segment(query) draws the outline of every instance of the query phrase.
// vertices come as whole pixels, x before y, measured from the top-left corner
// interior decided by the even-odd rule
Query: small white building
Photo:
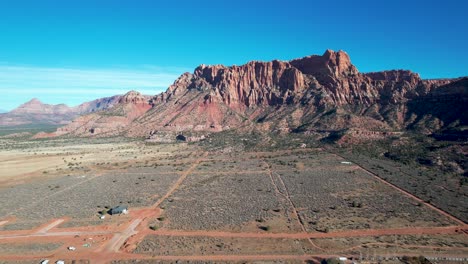
[[[119,206],[112,208],[110,213],[112,214],[110,215],[121,214],[128,214],[128,207],[126,206],[119,205]]]

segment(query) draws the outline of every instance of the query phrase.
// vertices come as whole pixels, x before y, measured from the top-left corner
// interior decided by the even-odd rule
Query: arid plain
[[[76,139],[30,140],[2,138],[0,154],[0,197],[2,204],[0,211],[0,263],[37,263],[43,259],[76,261],[74,263],[122,263],[181,262],[194,261],[220,263],[267,262],[302,263],[308,261],[316,262],[321,258],[342,256],[370,261],[398,262],[393,256],[463,257],[468,254],[467,227],[462,220],[422,200],[386,181],[379,175],[324,148],[291,147],[268,152],[238,151],[231,149],[210,150],[202,145],[190,143],[150,144],[143,141],[118,138],[100,139]],[[129,215],[108,215],[105,211],[117,205],[129,206]]]

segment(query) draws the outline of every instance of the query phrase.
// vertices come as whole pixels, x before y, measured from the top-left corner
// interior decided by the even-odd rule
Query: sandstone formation
[[[355,140],[374,139],[395,135],[409,128],[425,133],[433,133],[468,125],[466,109],[468,78],[429,80],[422,80],[419,75],[408,70],[394,70],[361,74],[344,51],[327,50],[322,56],[315,55],[289,61],[277,61],[265,62],[253,61],[241,66],[201,65],[191,73],[184,73],[164,92],[150,98],[131,91],[104,110],[94,103],[96,112],[79,117],[70,124],[60,129],[52,135],[104,136],[119,135],[143,137],[155,142],[173,141],[177,135],[196,140],[201,135],[231,129],[257,129],[279,133],[301,133],[326,136],[339,134],[343,136],[343,142]],[[111,105],[107,100],[102,99],[104,105]]]
[[[33,137],[38,138],[51,137],[64,135],[81,136],[111,136],[118,135],[124,131],[134,119],[142,115],[151,108],[149,101],[150,98],[135,91],[131,91],[119,97],[117,102],[112,104],[112,106],[104,110],[81,116],[76,119],[71,123],[63,127],[58,128],[56,132],[52,133],[39,133]]]
[[[201,131],[214,132],[234,128],[255,126],[262,129],[276,131],[281,133],[315,131],[337,131],[352,128],[364,129],[370,133],[377,131],[384,132],[399,131],[409,128],[418,128],[417,123],[423,122],[424,132],[429,133],[450,125],[454,122],[466,124],[467,120],[464,116],[458,121],[443,115],[435,118],[426,112],[416,111],[412,104],[423,98],[448,97],[437,90],[458,80],[453,79],[433,80],[422,80],[419,75],[408,70],[396,70],[368,73],[360,73],[345,52],[328,50],[321,56],[315,55],[293,60],[288,62],[280,61],[263,62],[253,61],[241,66],[203,65],[197,67],[193,73],[186,73],[181,76],[163,93],[156,96],[152,99],[153,108],[132,124],[127,134],[131,136],[148,136],[150,131]],[[466,92],[457,99],[466,100]],[[440,124],[435,126],[430,124],[434,122]]]

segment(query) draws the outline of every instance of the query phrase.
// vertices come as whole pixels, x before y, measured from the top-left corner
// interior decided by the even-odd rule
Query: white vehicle
[[[50,261],[46,259],[46,260],[41,261],[41,264],[48,264],[49,262]]]
[[[65,264],[65,261],[61,260],[59,260],[55,262],[57,263],[55,264]]]
[[[73,251],[77,250],[76,249],[75,247],[71,246],[70,247],[69,245],[68,250]]]

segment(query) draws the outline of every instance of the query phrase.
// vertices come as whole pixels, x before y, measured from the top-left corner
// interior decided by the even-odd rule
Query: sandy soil
[[[141,178],[154,172],[163,174],[173,170],[169,175],[175,177],[161,193],[151,194],[153,203],[148,206],[133,207],[127,216],[114,217],[98,225],[85,225],[91,219],[55,218],[22,230],[0,230],[0,245],[8,245],[9,251],[0,254],[0,260],[10,261],[69,260],[84,260],[93,263],[106,263],[122,261],[143,260],[153,261],[157,260],[172,261],[181,260],[202,261],[258,261],[281,260],[285,262],[298,263],[309,261],[317,261],[321,258],[338,256],[344,254],[349,257],[357,257],[355,252],[365,247],[393,247],[400,245],[405,255],[418,255],[421,249],[434,250],[433,255],[466,257],[468,248],[460,242],[451,247],[437,244],[424,245],[418,240],[408,238],[405,244],[377,240],[382,236],[438,236],[437,243],[450,243],[451,237],[468,238],[468,226],[440,209],[429,206],[423,207],[442,218],[448,217],[453,221],[453,225],[427,227],[423,225],[404,228],[389,227],[377,229],[342,230],[327,232],[310,232],[304,225],[300,209],[296,204],[296,195],[280,173],[289,171],[286,166],[272,162],[272,157],[290,162],[294,170],[304,173],[319,165],[333,170],[333,164],[325,159],[323,164],[315,163],[314,159],[292,162],[299,157],[290,155],[320,154],[321,150],[290,150],[279,153],[247,153],[237,156],[224,156],[217,153],[202,152],[194,146],[165,144],[148,147],[134,142],[106,144],[70,144],[66,146],[48,146],[43,148],[36,142],[29,148],[0,151],[0,189],[29,182],[35,183],[46,179],[63,177],[68,174],[77,175],[84,172],[98,177],[105,172],[128,172],[135,168],[146,168],[147,172],[141,172]],[[205,187],[222,178],[211,177],[230,173],[248,176],[260,175],[277,198],[282,201],[288,212],[282,216],[297,228],[291,229],[260,230],[248,227],[240,229],[236,232],[232,230],[179,230],[167,228],[164,222],[177,221],[177,219],[158,220],[162,227],[152,231],[149,226],[166,213],[161,207],[177,199],[177,192],[189,190],[184,184],[195,174],[203,175]],[[393,188],[395,192],[417,202],[423,201],[375,177],[380,184]],[[5,226],[23,220],[0,215],[0,225]],[[153,247],[165,241],[175,244],[162,249]],[[397,249],[391,252],[379,251],[380,256],[398,255]],[[60,192],[71,191],[77,184],[72,184]],[[198,214],[190,207],[185,214],[192,215]],[[62,226],[69,221],[75,221],[71,227]],[[258,223],[247,222],[246,226],[256,227]],[[282,220],[274,222],[281,226],[287,222]],[[356,165],[353,170],[363,170]],[[76,247],[72,252],[69,246]],[[338,239],[350,239],[344,242]],[[56,247],[47,247],[52,244]]]

